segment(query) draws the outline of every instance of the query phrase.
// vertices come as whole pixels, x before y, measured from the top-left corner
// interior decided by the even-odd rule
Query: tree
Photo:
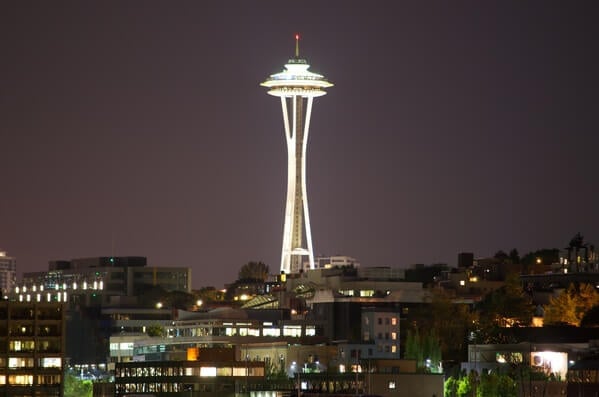
[[[577,287],[571,283],[567,290],[563,291],[556,297],[551,298],[549,304],[545,309],[544,323],[548,324],[554,324],[565,323],[576,326],[579,326],[586,312],[590,311],[594,306],[599,305],[599,294],[592,285],[584,283]]]
[[[547,265],[559,262],[559,249],[555,248],[550,249],[542,249],[532,252],[528,253],[521,258],[521,263],[526,266],[529,270],[533,268],[536,264],[542,264]]]
[[[517,264],[519,264],[521,261],[520,256],[518,250],[514,248],[509,253],[509,257],[512,263]]]
[[[477,373],[473,371],[469,374],[462,373],[458,378],[450,377],[445,381],[444,388],[444,396],[449,397],[514,397],[518,396],[518,390],[517,383],[510,375],[493,372],[489,373],[484,370],[479,378]]]
[[[252,262],[247,263],[243,265],[239,271],[238,276],[238,280],[258,280],[264,282],[268,278],[269,274],[269,267],[262,262]]]
[[[495,253],[494,258],[500,261],[500,263],[505,263],[508,261],[509,257],[503,250],[500,250]]]
[[[435,334],[439,336],[439,345],[444,360],[449,360],[462,361],[466,353],[467,342],[466,338],[468,333],[473,327],[476,315],[471,312],[468,305],[459,303],[454,303],[443,289],[435,289],[433,293],[432,300],[430,306],[422,309],[422,313],[416,313],[415,318],[415,325],[421,329],[434,330]]]
[[[581,320],[580,326],[583,327],[599,327],[599,305],[596,305],[586,312]]]
[[[195,301],[194,295],[183,291],[172,291],[167,294],[165,298],[167,305],[172,308],[185,310],[194,305]]]
[[[507,278],[504,286],[486,295],[477,308],[480,315],[479,325],[480,335],[484,343],[503,343],[510,342],[501,338],[501,328],[508,326],[528,326],[531,322],[534,309],[531,299],[522,289],[517,274],[510,274]]]
[[[224,292],[218,290],[213,286],[206,286],[208,287],[203,287],[196,291],[196,298],[200,299],[205,302],[209,302],[224,301]]]
[[[151,325],[146,328],[146,334],[151,337],[162,337],[166,336],[165,330],[163,329],[165,328],[160,325],[156,324],[155,325]]]
[[[82,380],[78,378],[72,374],[66,373],[64,377],[64,397],[92,397],[93,389],[93,384],[91,380]]]

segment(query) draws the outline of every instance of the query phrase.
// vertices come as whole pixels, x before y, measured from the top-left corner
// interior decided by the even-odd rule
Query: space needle
[[[288,61],[283,71],[272,75],[260,85],[269,88],[268,94],[279,97],[281,102],[288,157],[287,193],[283,234],[281,261],[281,271],[287,273],[297,273],[303,268],[303,264],[307,256],[310,269],[314,269],[314,258],[308,207],[306,184],[306,156],[310,119],[313,103],[313,99],[326,94],[324,89],[333,86],[322,75],[309,71],[309,65],[305,59],[299,57],[299,35],[295,34],[295,56]]]

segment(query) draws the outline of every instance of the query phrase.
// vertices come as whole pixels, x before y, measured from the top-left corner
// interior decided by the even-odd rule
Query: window
[[[44,368],[60,368],[61,366],[61,358],[57,357],[47,357],[45,358],[41,358],[40,361],[40,366]]]
[[[291,325],[285,325],[283,329],[283,336],[301,337],[302,331],[301,326]]]
[[[387,316],[387,318],[385,318],[385,324],[388,325],[390,324],[390,320]]]
[[[391,338],[392,340],[396,340],[397,338],[397,334],[396,332],[392,332],[391,334]]]
[[[396,387],[396,382],[394,381],[389,381],[388,385],[388,389],[395,389]]]
[[[379,317],[378,320],[378,324],[381,325],[382,325],[382,318]]]
[[[368,341],[370,339],[370,335],[368,331],[365,331],[363,336],[363,340],[366,341]]]
[[[392,317],[391,320],[391,325],[397,325],[397,319],[396,317]]]
[[[385,334],[385,339],[388,340],[389,338],[389,334],[387,331]]]
[[[396,353],[397,351],[397,345],[392,345],[391,347],[391,351],[392,353]]]

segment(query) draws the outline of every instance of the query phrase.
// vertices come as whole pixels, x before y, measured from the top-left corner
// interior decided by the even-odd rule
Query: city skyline
[[[476,256],[492,256],[497,250],[517,248],[521,254],[541,248],[562,248],[579,231],[591,242],[599,244],[599,213],[595,204],[598,193],[596,155],[599,147],[596,90],[599,85],[596,45],[598,13],[589,1],[577,4],[504,2],[500,4],[382,3],[376,7],[353,2],[306,3],[302,9],[273,2],[181,3],[147,2],[142,7],[132,3],[54,4],[9,3],[0,14],[4,60],[0,65],[0,141],[2,148],[0,250],[17,259],[18,272],[45,270],[49,260],[102,256],[146,255],[149,265],[192,267],[193,286],[220,285],[235,279],[240,266],[249,261],[264,261],[274,273],[279,267],[285,195],[286,163],[280,113],[258,84],[293,53],[293,33],[303,36],[302,53],[336,85],[312,116],[307,177],[315,255],[350,255],[366,266],[445,262],[454,266],[458,252],[474,252]]]

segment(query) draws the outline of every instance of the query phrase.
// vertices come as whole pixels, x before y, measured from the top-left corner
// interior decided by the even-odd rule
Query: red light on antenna
[[[299,34],[296,34],[295,37],[296,40],[299,40]]]

